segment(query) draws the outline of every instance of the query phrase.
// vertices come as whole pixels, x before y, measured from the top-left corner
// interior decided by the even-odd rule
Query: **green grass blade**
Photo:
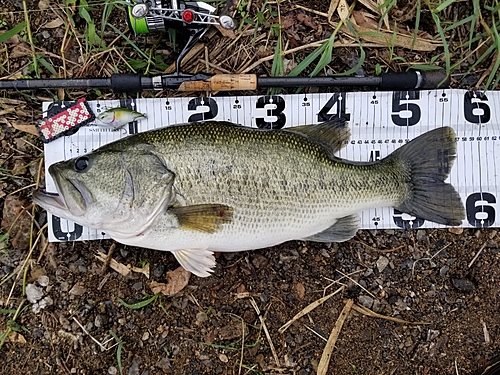
[[[419,28],[420,24],[421,12],[421,0],[417,0],[417,6],[415,20],[415,24],[411,49],[413,49],[416,42]]]
[[[44,57],[40,56],[39,58],[38,56],[38,62],[43,66],[55,77],[59,76],[57,74],[57,73],[54,68]]]
[[[149,56],[145,53],[129,38],[121,31],[112,24],[108,24],[114,31],[126,40],[128,44],[132,46],[145,60],[149,60]]]
[[[456,0],[446,0],[438,6],[435,10],[436,13],[438,13],[440,12],[449,6],[456,2]]]
[[[6,314],[10,315],[11,314],[15,314],[16,310],[14,309],[0,309],[0,314]]]
[[[310,66],[316,59],[317,58],[322,54],[328,43],[329,42],[325,42],[315,50],[297,65],[288,75],[288,76],[293,77],[297,76]]]
[[[118,301],[125,307],[131,309],[139,309],[144,307],[155,301],[158,297],[158,295],[155,295],[147,299],[133,304],[129,304],[120,298],[117,298]]]
[[[5,42],[12,37],[17,34],[24,30],[26,27],[26,23],[24,22],[22,22],[20,23],[11,29],[0,34],[0,43],[4,43]]]
[[[431,8],[431,5],[429,0],[427,0],[427,4],[431,13],[433,19],[436,25],[438,32],[443,44],[443,46],[445,58],[446,74],[449,75],[451,74],[451,57],[448,44],[446,38],[444,31],[441,25],[441,21],[438,15],[436,10]]]
[[[495,79],[495,82],[494,86],[495,88],[498,83],[499,78],[495,78],[496,77],[498,73],[498,69],[500,68],[500,37],[498,31],[498,30],[494,21],[495,17],[493,13],[492,16],[492,31],[494,42],[494,46],[496,50],[496,60],[493,68],[489,76],[485,86],[487,91],[494,79]]]

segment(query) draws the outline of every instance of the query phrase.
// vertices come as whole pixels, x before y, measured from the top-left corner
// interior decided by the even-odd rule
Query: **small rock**
[[[372,297],[365,295],[360,295],[358,298],[358,302],[362,305],[368,308],[370,308],[373,306],[374,300]]]
[[[34,303],[38,302],[43,296],[43,290],[33,284],[27,284],[26,289],[26,296],[29,302]]]
[[[498,233],[498,231],[496,230],[491,230],[488,236],[490,240],[493,240]]]
[[[266,268],[268,266],[269,262],[268,258],[262,255],[263,254],[256,253],[252,258],[252,263],[254,267],[258,269],[262,268]]]
[[[381,273],[382,273],[389,263],[389,259],[388,258],[384,256],[380,256],[376,263],[377,268],[380,274]]]
[[[223,363],[227,363],[229,359],[228,359],[227,355],[226,355],[223,353],[222,352],[219,356],[219,358]]]
[[[108,374],[111,375],[116,375],[118,372],[117,368],[113,366],[112,366],[108,368]]]
[[[171,370],[171,366],[169,358],[165,357],[163,357],[156,363],[156,367],[158,367],[164,371],[165,372]]]
[[[198,312],[196,316],[196,320],[201,323],[206,321],[208,318],[205,312]]]
[[[95,327],[100,328],[104,326],[107,322],[108,321],[107,317],[101,314],[97,314],[99,315],[96,315],[94,322]]]
[[[417,230],[416,236],[418,241],[425,241],[427,238],[426,231],[424,230]]]
[[[445,265],[442,268],[441,266],[440,273],[439,271],[440,275],[440,276],[444,276],[448,273],[449,269],[449,266]]]
[[[255,320],[256,319],[256,315],[254,311],[255,310],[246,309],[243,315],[243,320],[244,318],[245,322],[252,324]]]
[[[460,227],[454,228],[454,227],[452,228],[448,228],[448,230],[449,232],[454,234],[459,235],[463,233],[464,229]]]
[[[144,333],[141,339],[143,340],[141,341],[147,341],[149,339],[150,335],[148,331],[144,332]]]
[[[156,278],[161,278],[164,274],[165,270],[165,266],[163,264],[159,263],[160,264],[155,264],[153,268],[153,276],[158,277]]]
[[[40,286],[44,287],[48,286],[49,282],[49,277],[45,275],[42,275],[38,277],[37,281]]]
[[[66,281],[62,281],[64,282],[61,282],[60,286],[60,290],[63,292],[68,292],[69,288],[69,283]]]
[[[76,296],[81,296],[86,292],[86,288],[78,284],[75,284],[71,289],[68,293]]]
[[[137,282],[133,284],[132,287],[134,289],[137,291],[141,291],[143,288],[143,283],[141,282]]]
[[[383,311],[384,305],[379,300],[375,299],[373,303],[372,310],[377,313],[379,313]]]
[[[139,361],[133,360],[132,364],[129,369],[128,371],[128,375],[139,375],[140,373],[139,367],[140,363]]]
[[[452,279],[453,286],[458,290],[461,292],[466,293],[471,293],[474,289],[474,284],[470,281],[466,279]]]

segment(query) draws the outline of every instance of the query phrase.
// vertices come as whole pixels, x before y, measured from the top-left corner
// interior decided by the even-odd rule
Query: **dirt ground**
[[[190,277],[188,285],[175,295],[153,297],[152,281],[164,283],[168,273],[179,266],[170,253],[128,247],[109,240],[71,243],[48,243],[45,235],[46,213],[31,206],[31,194],[40,175],[43,157],[41,140],[20,130],[41,118],[41,101],[86,97],[115,98],[110,92],[56,91],[42,90],[28,93],[2,92],[1,103],[0,205],[3,232],[10,236],[0,244],[0,374],[120,374],[317,374],[327,341],[344,307],[355,301],[343,325],[329,361],[328,374],[482,374],[481,369],[500,352],[500,235],[497,229],[460,229],[359,231],[352,240],[338,244],[291,242],[273,248],[240,253],[218,253],[215,273],[209,278]],[[282,35],[288,49],[328,38],[333,30],[324,17],[329,8],[329,3],[288,1],[278,4],[259,1],[247,3],[238,14],[247,9],[249,19],[263,15],[262,24],[248,23],[236,35],[238,44],[211,29],[200,51],[182,67],[187,72],[226,70],[270,75],[276,39],[268,35],[278,21],[287,26]],[[126,70],[123,55],[138,62],[142,57],[110,28],[103,34],[109,48],[106,53],[84,45],[85,20],[72,8],[43,2],[27,1],[33,35],[40,55],[61,74],[75,77],[108,76],[117,66]],[[407,62],[429,63],[443,48],[425,52],[371,45],[365,48],[364,74],[373,75],[378,65],[393,72],[407,69]],[[2,76],[19,78],[31,74],[32,53],[26,34],[1,44]],[[149,71],[156,74],[177,57],[167,36],[138,36],[134,39],[143,50],[154,48],[157,59]],[[469,72],[475,58],[463,60],[453,76],[452,87],[468,87],[484,80],[492,62],[488,60]],[[360,53],[356,47],[335,48],[333,58],[324,73],[346,72],[355,66]],[[2,26],[0,34],[24,20],[21,2],[9,1],[0,6]],[[415,3],[402,1],[387,16],[402,29],[414,27]],[[439,40],[430,12],[422,12],[419,35],[426,39]],[[472,11],[472,1],[455,4],[441,16],[457,22],[457,16]],[[459,54],[458,40],[466,39],[469,31],[459,28],[446,33],[453,53]],[[311,52],[313,47],[285,56],[286,73]],[[125,32],[122,10],[115,9],[109,20]],[[65,23],[46,25],[58,17],[67,20],[71,13],[76,24],[65,29]],[[285,324],[315,301],[317,306],[284,329]],[[136,268],[125,276],[113,269],[116,263]],[[102,4],[97,3],[91,13],[99,26]],[[52,74],[44,63],[39,65],[42,78]],[[37,300],[27,301],[24,288]],[[354,9],[368,12],[360,2]],[[368,316],[362,306],[377,314]],[[150,304],[133,305],[152,298]],[[433,63],[444,66],[443,57]]]

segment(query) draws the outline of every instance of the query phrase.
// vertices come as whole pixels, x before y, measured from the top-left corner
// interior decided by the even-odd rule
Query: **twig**
[[[76,322],[86,335],[88,335],[103,351],[107,351],[111,349],[115,346],[119,344],[118,342],[108,348],[105,345],[114,339],[113,338],[113,337],[103,343],[101,343],[90,334],[78,320],[74,317],[73,316],[73,320]]]
[[[307,314],[322,304],[330,298],[332,297],[344,289],[344,286],[342,286],[339,288],[334,292],[330,294],[315,301],[307,306],[293,317],[292,319],[279,328],[278,333],[282,334],[288,329],[291,324],[303,316]]]
[[[239,368],[238,375],[241,375],[242,365],[244,355],[244,351],[245,333],[245,323],[243,319],[241,319],[242,329],[242,337],[241,350]]]
[[[429,261],[431,260],[444,250],[451,245],[451,242],[446,245],[442,247],[442,248],[429,258],[430,257],[424,258],[416,259],[412,266],[412,277],[414,274],[415,266],[418,261],[429,260]]]
[[[346,303],[338,318],[332,331],[322,354],[318,367],[317,374],[319,375],[323,375],[327,374],[328,367],[329,363],[334,347],[339,335],[343,325],[354,303],[353,299],[349,299]]]
[[[473,258],[470,263],[469,262],[468,268],[472,268],[471,267],[476,260],[482,252],[486,246],[486,243],[484,243],[477,253]]]
[[[258,316],[261,323],[272,352],[274,359],[275,362],[278,367],[280,367],[280,362],[278,357],[273,343],[263,317],[262,316],[260,310],[257,305],[253,297],[252,298],[251,296],[250,301]]]
[[[377,299],[377,297],[369,291],[356,281],[339,270],[336,271],[338,272],[345,277],[346,277],[361,288],[367,293],[373,297],[375,299]]]
[[[112,258],[113,253],[116,247],[116,243],[112,243],[105,258],[101,267],[101,274],[104,274],[109,265]]]
[[[312,328],[306,325],[303,325],[314,334],[326,342],[329,341],[326,338],[317,332]]]
[[[416,322],[412,322],[397,318],[383,315],[376,313],[373,311],[363,306],[361,306],[356,304],[352,306],[353,309],[362,314],[368,316],[387,320],[392,321],[399,323],[406,324],[419,325],[423,325],[432,324],[429,322],[418,321]]]
[[[482,322],[483,328],[483,332],[484,336],[485,344],[490,344],[491,340],[490,339],[489,331],[488,330],[486,324],[482,318],[480,320],[481,324]]]

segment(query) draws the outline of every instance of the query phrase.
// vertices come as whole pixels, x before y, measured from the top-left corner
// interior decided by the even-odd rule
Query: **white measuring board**
[[[494,91],[486,93],[461,90],[445,89],[426,91],[368,92],[326,93],[267,96],[196,97],[91,101],[89,105],[96,115],[108,109],[116,107],[125,107],[147,114],[147,119],[132,123],[116,131],[89,125],[80,128],[74,135],[63,137],[45,145],[46,189],[50,192],[56,192],[54,183],[46,170],[50,164],[89,152],[100,146],[128,135],[174,124],[206,120],[229,121],[249,127],[278,128],[318,123],[336,116],[343,116],[348,119],[351,132],[351,141],[337,155],[342,158],[357,161],[377,160],[386,156],[408,141],[423,133],[441,126],[451,126],[457,134],[457,157],[447,181],[454,185],[462,198],[467,215],[461,227],[499,227],[500,220],[496,215],[500,186],[500,91]],[[400,213],[388,206],[361,212],[361,224],[363,229],[436,228],[441,225]],[[49,241],[85,240],[106,238],[105,233],[82,227],[77,224],[49,215]],[[44,114],[50,115],[51,107],[58,108],[65,103],[44,103]]]

